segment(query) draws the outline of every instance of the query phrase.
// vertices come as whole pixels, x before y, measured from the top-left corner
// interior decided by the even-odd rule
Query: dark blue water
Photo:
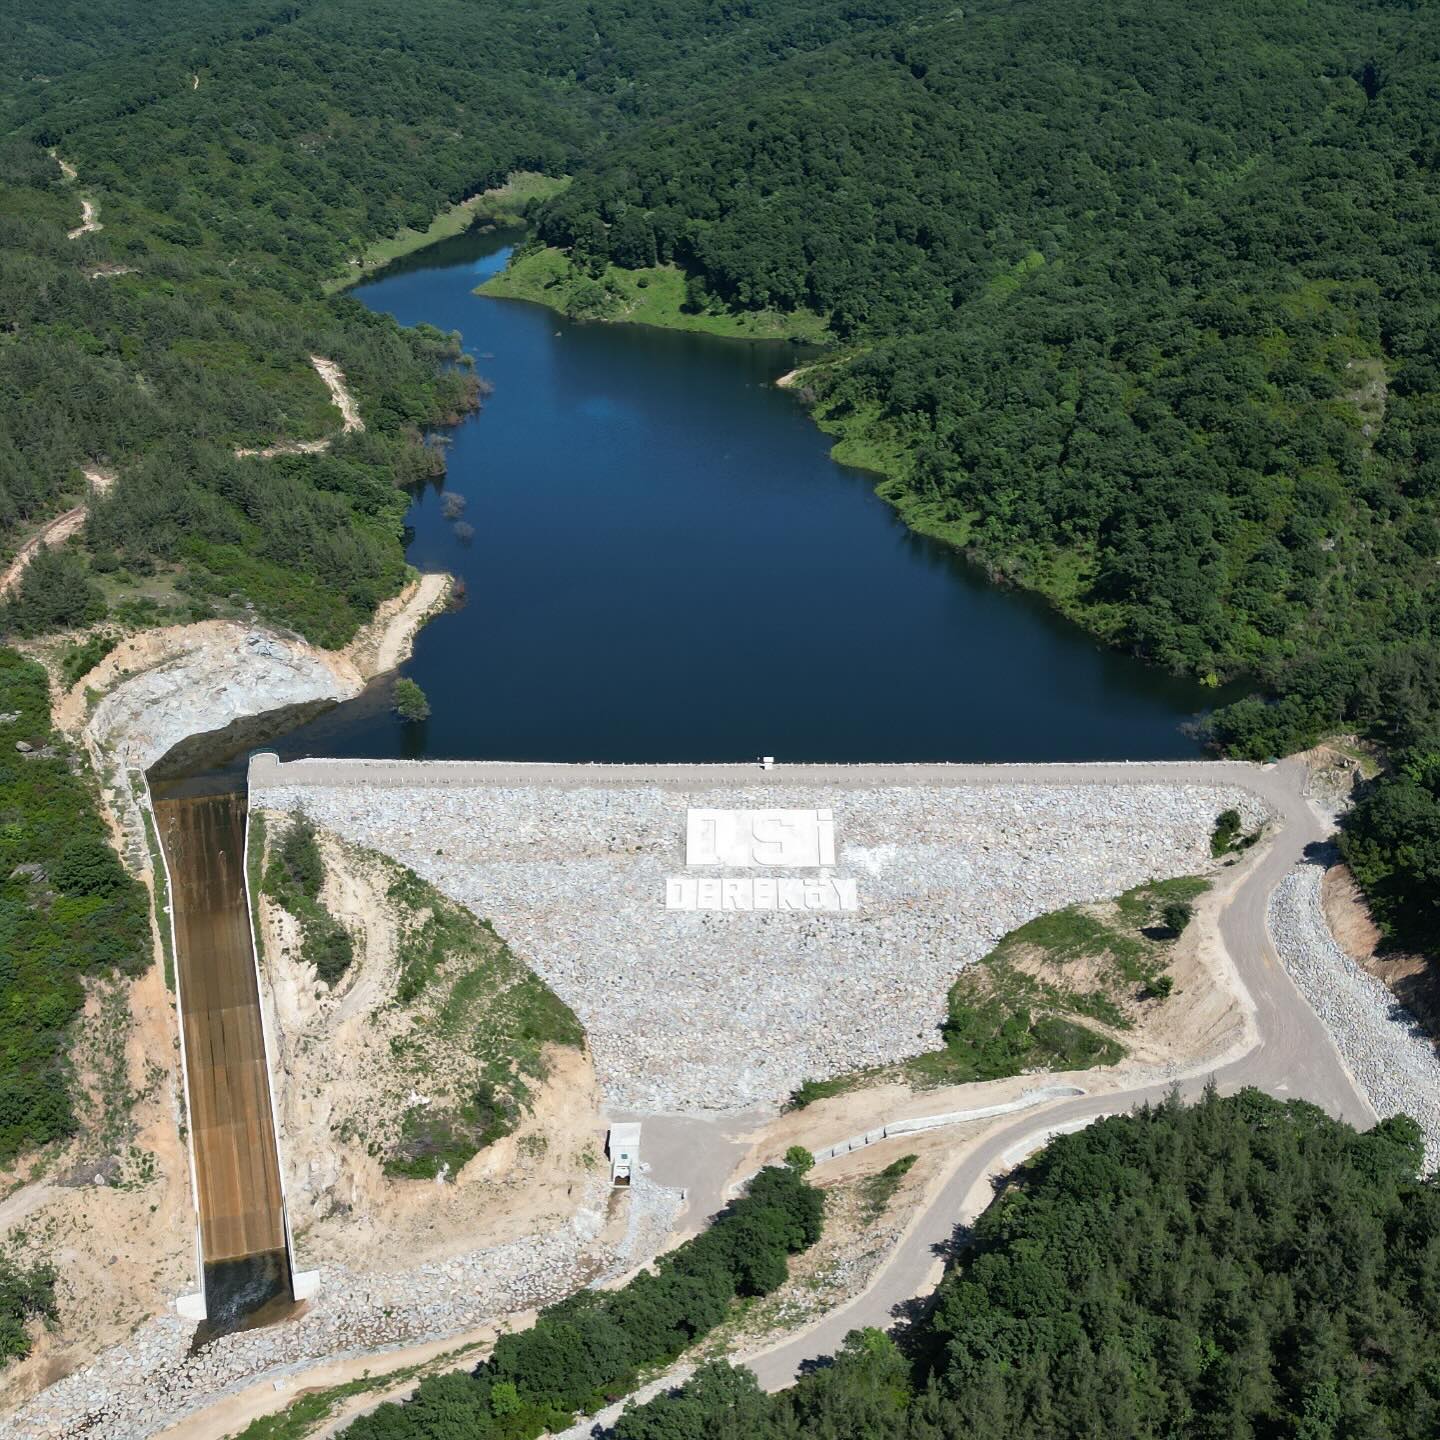
[[[464,577],[469,601],[424,629],[406,671],[427,691],[434,714],[423,726],[402,726],[376,693],[284,738],[281,752],[569,760],[729,760],[771,754],[783,760],[1038,760],[1183,757],[1200,748],[1179,727],[1214,695],[1103,649],[1029,597],[992,588],[950,550],[911,534],[872,492],[872,478],[831,462],[826,439],[773,380],[796,362],[790,348],[719,340],[637,327],[569,323],[540,306],[482,298],[471,293],[507,256],[504,238],[461,237],[402,263],[352,294],[403,322],[457,329],[495,390],[483,412],[453,431],[447,486],[467,498],[468,543],[442,515],[439,494],[428,490],[413,506],[411,562]]]

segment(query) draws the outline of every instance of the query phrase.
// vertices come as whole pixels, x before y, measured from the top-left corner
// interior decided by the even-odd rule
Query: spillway
[[[292,1262],[245,874],[247,802],[241,791],[212,794],[166,793],[163,786],[153,805],[170,880],[178,988],[205,1309],[210,1328],[234,1328],[268,1305],[293,1299]]]

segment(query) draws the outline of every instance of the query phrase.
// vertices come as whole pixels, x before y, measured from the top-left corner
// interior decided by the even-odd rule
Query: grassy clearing
[[[789,1108],[798,1108],[870,1084],[900,1081],[919,1089],[994,1079],[1035,1071],[1065,1071],[1115,1064],[1127,1053],[1120,1036],[1132,1028],[1145,1007],[1165,1003],[1174,988],[1166,969],[1194,901],[1209,888],[1209,881],[1198,876],[1146,883],[1102,904],[1069,907],[1039,916],[1004,937],[992,952],[957,978],[949,993],[942,1047],[895,1066],[877,1067],[823,1080],[805,1082],[792,1095]]]
[[[431,1099],[429,1104],[409,1106],[400,1114],[397,1131],[380,1152],[387,1173],[406,1178],[428,1178],[455,1173],[480,1150],[516,1129],[531,1101],[533,1087],[547,1076],[546,1047],[583,1048],[583,1030],[573,1013],[509,949],[489,924],[449,901],[411,871],[384,860],[390,878],[386,896],[398,929],[395,1007],[407,1013],[410,1024],[390,1041],[391,1056]]]
[[[325,283],[325,293],[335,293],[359,282],[371,272],[407,255],[464,232],[477,224],[500,226],[517,226],[523,223],[530,204],[560,193],[569,183],[569,177],[554,178],[534,172],[515,172],[500,186],[468,198],[439,213],[425,230],[406,228],[396,235],[371,243],[360,256],[360,265],[347,267],[346,273]]]
[[[734,314],[727,311],[686,309],[686,279],[683,271],[669,265],[634,271],[610,265],[598,279],[577,270],[561,250],[549,248],[518,253],[507,269],[479,286],[477,292],[491,297],[526,300],[546,305],[573,319],[643,324],[734,338],[820,342],[830,336],[824,318],[812,312],[757,311]]]

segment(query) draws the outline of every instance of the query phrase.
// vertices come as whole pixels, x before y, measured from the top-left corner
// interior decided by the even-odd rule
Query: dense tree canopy
[[[0,535],[14,536],[81,494],[81,469],[100,461],[121,474],[84,536],[93,577],[73,577],[83,599],[11,619],[17,632],[86,615],[93,582],[122,620],[135,623],[250,608],[323,644],[339,644],[402,579],[402,498],[393,488],[439,472],[444,462],[420,441],[425,426],[455,418],[478,398],[450,337],[401,327],[350,302],[321,300],[321,281],[338,279],[364,247],[522,169],[565,174],[626,129],[733,78],[846,35],[892,24],[920,7],[919,1],[796,0],[766,8],[699,1],[594,4],[557,0],[535,9],[485,0],[256,0],[218,8],[204,0],[113,0],[99,7],[20,0],[0,20],[0,312]],[[231,451],[331,433],[337,418],[308,356],[334,358],[354,389],[368,430],[325,455],[237,461]],[[70,240],[82,195],[98,202],[103,230]]]
[[[703,99],[680,122],[644,127],[586,171],[540,215],[540,233],[584,264],[678,261],[714,305],[820,309],[852,344],[845,360],[816,367],[806,381],[818,416],[848,441],[843,453],[887,472],[886,492],[914,524],[966,547],[994,574],[1040,590],[1107,639],[1199,676],[1259,675],[1286,698],[1280,707],[1256,701],[1220,718],[1219,738],[1244,754],[1282,753],[1343,721],[1408,739],[1437,725],[1436,642],[1440,634],[1439,280],[1437,276],[1440,32],[1432,4],[1341,3],[1196,6],[1153,0],[983,0],[796,59],[765,74],[743,97]]]
[[[685,269],[694,306],[820,310],[847,352],[810,370],[803,393],[848,457],[884,473],[883,492],[914,526],[965,548],[992,576],[1036,589],[1106,640],[1205,679],[1258,676],[1267,692],[1220,710],[1212,724],[1217,745],[1253,759],[1290,752],[1339,727],[1354,727],[1401,751],[1440,745],[1440,113],[1440,29],[1434,4],[1379,0],[1189,6],[1177,0],[982,0],[961,10],[938,7],[884,33],[850,36],[766,72],[743,96],[702,97],[680,120],[644,126],[593,162],[539,215],[539,233],[585,273],[671,261]],[[1369,833],[1392,821],[1382,907],[1401,928],[1398,895],[1419,896],[1433,880],[1414,841],[1420,799],[1409,782],[1366,812]]]
[[[0,1165],[8,1164],[19,1150],[69,1134],[74,1124],[66,1061],[67,1026],[84,1001],[84,978],[114,970],[135,974],[150,961],[150,935],[144,891],[121,867],[95,810],[82,763],[50,728],[48,683],[42,667],[0,648]]]
[[[1440,751],[1415,751],[1406,754],[1396,773],[1371,788],[1345,820],[1341,836],[1341,852],[1367,894],[1385,935],[1402,945],[1425,947],[1440,954]]]
[[[617,1425],[617,1440],[777,1440],[802,1435],[844,1440],[1030,1440],[1093,1436],[1097,1440],[1248,1440],[1252,1437],[1428,1437],[1440,1429],[1440,1186],[1418,1179],[1421,1149],[1417,1126],[1401,1116],[1361,1136],[1309,1105],[1246,1093],[1185,1108],[1173,1102],[1053,1140],[987,1209],[902,1353],[877,1332],[855,1332],[834,1362],[773,1397],[762,1396],[747,1372],[707,1366],[682,1390],[629,1411]]]

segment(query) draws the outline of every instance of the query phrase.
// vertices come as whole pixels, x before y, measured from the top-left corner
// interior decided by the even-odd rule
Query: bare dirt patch
[[[360,416],[357,405],[347,386],[345,375],[336,362],[330,359],[316,355],[310,355],[310,361],[330,391],[334,403],[341,412],[343,433],[361,432],[366,428]]]
[[[427,572],[411,583],[398,595],[381,603],[371,621],[366,624],[342,653],[361,675],[367,679],[394,669],[408,658],[413,649],[414,637],[425,622],[446,606],[453,581],[448,574]]]
[[[1335,736],[1303,753],[1309,774],[1308,791],[1312,799],[1334,818],[1344,813],[1354,802],[1357,789],[1381,770],[1380,761],[1373,745],[1354,736]]]
[[[81,197],[82,215],[81,224],[67,232],[67,238],[74,240],[86,234],[97,232],[104,227],[98,220],[98,207],[90,198]]]
[[[416,997],[401,1002],[404,967],[401,942],[415,918],[390,894],[400,867],[322,834],[326,879],[320,899],[353,937],[356,958],[334,991],[320,983],[302,957],[295,919],[265,897],[260,902],[265,979],[277,1048],[275,1083],[291,1217],[303,1265],[338,1262],[355,1269],[386,1269],[461,1253],[558,1226],[572,1215],[604,1146],[593,1067],[586,1052],[556,1045],[545,1048],[545,1076],[528,1085],[529,1107],[515,1131],[487,1145],[455,1174],[443,1171],[434,1179],[404,1179],[387,1174],[384,1161],[402,1145],[406,1115],[450,1108],[497,1071],[482,1015],[463,1010],[468,993],[490,1013],[498,1002],[467,973],[441,974]],[[272,833],[284,819],[271,814],[265,824]]]
[[[286,441],[259,448],[248,448],[238,447],[232,452],[236,458],[258,458],[267,459],[289,454],[313,454],[322,453],[330,448],[331,442],[328,438],[309,441]]]
[[[178,1055],[172,1041],[171,1004],[157,966],[135,980],[92,983],[72,1048],[80,1132],[68,1143],[25,1158],[0,1180],[0,1192],[10,1192],[0,1211],[0,1241],[10,1255],[27,1263],[47,1260],[58,1270],[59,1319],[53,1330],[39,1330],[31,1357],[0,1372],[0,1407],[8,1409],[87,1362],[104,1347],[120,1342],[193,1283],[193,1236],[187,1162],[179,1132]]]

